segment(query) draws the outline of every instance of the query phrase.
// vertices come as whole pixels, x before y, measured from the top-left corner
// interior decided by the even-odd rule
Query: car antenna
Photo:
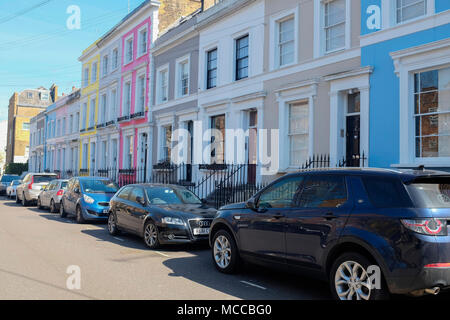
[[[424,171],[425,167],[424,165],[420,165],[414,170],[419,171]]]

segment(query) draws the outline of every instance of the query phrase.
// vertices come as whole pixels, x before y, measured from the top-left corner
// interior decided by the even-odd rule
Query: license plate
[[[109,211],[109,209],[104,209],[103,212],[105,214],[107,214]]]
[[[209,235],[210,231],[210,228],[196,228],[193,230],[194,234],[195,235]]]

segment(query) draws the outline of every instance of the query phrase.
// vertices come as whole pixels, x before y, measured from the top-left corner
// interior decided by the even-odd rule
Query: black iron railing
[[[76,176],[95,176],[108,178],[115,182],[121,187],[125,185],[140,183],[151,183],[180,185],[186,187],[200,198],[206,200],[208,204],[217,208],[227,204],[239,201],[246,201],[255,193],[265,185],[256,182],[256,165],[243,164],[239,165],[232,164],[228,165],[207,165],[175,164],[168,162],[163,162],[152,167],[152,170],[146,167],[126,168],[114,168],[114,167],[95,169],[81,169],[77,171],[68,170],[60,173],[61,178],[70,178]]]

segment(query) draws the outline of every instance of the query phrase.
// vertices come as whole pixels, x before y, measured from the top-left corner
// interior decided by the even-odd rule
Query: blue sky
[[[4,23],[1,21],[23,10],[43,2],[43,0],[9,0],[0,2],[0,120],[7,120],[7,109],[10,97],[14,92],[29,88],[35,88],[42,86],[48,88],[54,83],[59,86],[59,94],[71,91],[72,86],[80,87],[81,79],[81,66],[78,60],[81,52],[122,19],[128,12],[128,1],[131,11],[144,1],[142,0],[52,0],[42,6]],[[78,5],[81,10],[81,30],[68,30],[66,22],[70,15],[65,12],[70,5]]]

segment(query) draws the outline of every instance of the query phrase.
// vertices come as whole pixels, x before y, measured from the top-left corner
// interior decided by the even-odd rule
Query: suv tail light
[[[436,219],[430,218],[432,219],[419,219],[415,220],[407,219],[402,219],[401,221],[404,226],[408,229],[420,234],[428,235],[443,236],[447,236],[448,232],[447,231],[447,220],[441,219]]]
[[[32,186],[34,181],[34,177],[32,175],[31,179],[31,183],[29,184],[28,185],[28,189],[32,189]]]
[[[57,191],[59,192],[56,193],[57,196],[62,196],[64,192],[65,191],[61,189]]]

